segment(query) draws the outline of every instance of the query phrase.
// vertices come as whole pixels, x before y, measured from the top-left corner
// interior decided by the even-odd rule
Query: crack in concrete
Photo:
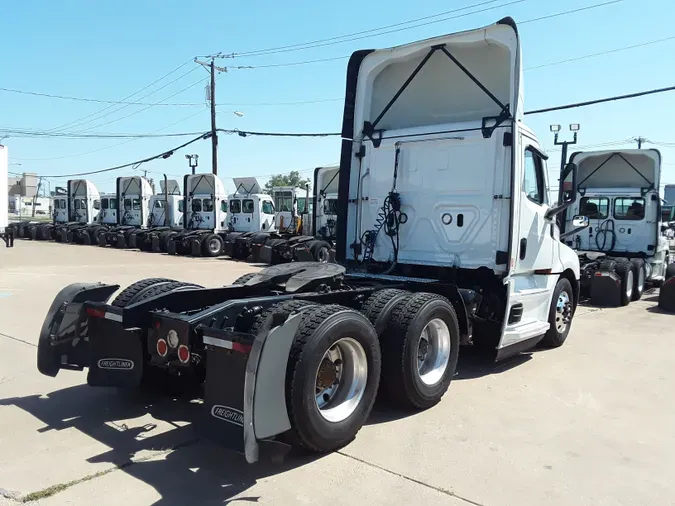
[[[444,488],[435,486],[412,477],[386,468],[377,464],[373,463],[338,450],[336,453],[343,456],[387,473],[433,490],[443,494],[465,502],[474,506],[484,506],[483,504],[459,495],[452,491]]]
[[[37,491],[32,492],[23,496],[15,492],[9,492],[14,496],[4,496],[22,503],[27,503],[51,497],[76,485],[87,482],[106,475],[116,471],[123,470],[138,463],[142,463],[161,455],[164,455],[181,448],[187,447],[196,444],[200,438],[194,438],[172,446],[162,450],[153,451],[151,454],[138,459],[132,460],[122,463],[92,474],[86,475],[78,479],[69,482],[53,485]],[[5,492],[1,488],[0,493]]]
[[[37,345],[21,339],[19,338],[14,337],[0,332],[0,336],[19,342],[30,346],[33,347],[37,348]]]

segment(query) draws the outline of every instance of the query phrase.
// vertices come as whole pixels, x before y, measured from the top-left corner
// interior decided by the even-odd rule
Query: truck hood
[[[660,182],[661,160],[660,151],[653,149],[627,149],[621,150],[582,152],[575,152],[569,160],[578,166],[578,187],[582,189],[597,188],[648,188],[658,190]]]
[[[255,177],[243,177],[239,178],[232,178],[235,186],[235,193],[240,194],[258,194],[262,193],[260,185]]]
[[[372,138],[372,130],[395,130],[422,126],[481,121],[498,117],[502,119],[491,123],[499,123],[510,117],[522,119],[522,75],[519,37],[515,22],[509,17],[483,28],[450,34],[388,49],[372,51],[360,51],[353,54],[349,64],[343,133],[344,138],[360,139],[364,135]]]

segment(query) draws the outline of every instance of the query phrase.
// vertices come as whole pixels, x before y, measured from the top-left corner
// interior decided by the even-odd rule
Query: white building
[[[47,197],[38,197],[34,199],[31,197],[26,197],[18,195],[9,195],[8,210],[10,214],[22,216],[33,216],[33,202],[35,199],[35,216],[51,216],[52,212],[52,199]]]

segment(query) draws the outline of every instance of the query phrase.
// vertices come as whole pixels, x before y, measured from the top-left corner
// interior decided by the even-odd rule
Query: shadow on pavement
[[[124,392],[112,389],[94,389],[86,385],[79,385],[50,393],[46,396],[35,395],[0,400],[0,406],[17,406],[42,421],[46,425],[37,432],[59,431],[74,428],[112,449],[87,460],[93,463],[109,462],[121,471],[153,487],[161,497],[154,505],[168,506],[192,504],[228,504],[232,498],[256,484],[258,480],[310,463],[316,456],[290,454],[280,461],[262,461],[247,465],[243,456],[199,438],[191,425],[178,425],[193,420],[200,405],[188,397],[176,398],[151,396],[137,392]],[[173,428],[153,436],[156,425],[128,426],[123,421],[130,420],[129,425],[135,423],[135,419],[148,413],[155,419],[169,423]],[[176,449],[160,456],[140,455],[139,460],[131,461],[141,451]],[[259,497],[238,497],[237,501],[257,502]]]

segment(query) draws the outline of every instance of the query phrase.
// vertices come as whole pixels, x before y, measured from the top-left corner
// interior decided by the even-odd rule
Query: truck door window
[[[107,199],[102,199],[101,202],[101,207],[103,210],[107,210],[109,207],[109,200]]]
[[[274,214],[274,207],[272,202],[268,200],[264,200],[262,203],[262,212],[263,214],[272,215]]]
[[[165,203],[164,201],[156,200],[154,206],[154,207],[158,209],[162,209],[165,207]]]
[[[96,210],[100,210],[101,208],[101,202],[98,200],[94,200],[93,207]]]
[[[192,204],[191,206],[192,212],[201,212],[202,210],[202,204],[201,199],[194,199],[192,200]]]
[[[292,192],[277,192],[275,195],[275,199],[274,206],[275,204],[275,209],[281,212],[290,212],[292,208]]]
[[[117,199],[110,199],[109,201],[110,209],[115,210],[117,209]]]
[[[74,205],[75,209],[81,209],[81,203],[79,199],[77,199],[74,201]]]
[[[337,214],[337,199],[326,199],[324,202],[324,214],[334,215]]]
[[[243,213],[253,214],[254,210],[254,204],[253,200],[249,199],[244,199],[242,202]]]
[[[542,160],[537,154],[530,150],[525,150],[525,156],[524,171],[523,190],[529,200],[537,204],[541,205],[545,202],[544,198],[545,192],[544,188],[543,167]]]
[[[590,219],[606,219],[609,214],[609,199],[604,197],[583,197],[580,202],[580,214],[586,216]]]
[[[644,209],[645,202],[643,198],[625,198],[621,197],[614,200],[614,218],[617,220],[641,220],[645,218]]]
[[[140,199],[135,198],[132,202],[133,210],[141,210],[141,204]]]
[[[181,213],[185,212],[184,211],[184,201],[182,200],[180,200],[178,206],[178,211]]]
[[[214,208],[213,200],[209,198],[205,198],[202,202],[203,211],[208,212],[212,212]]]
[[[227,211],[227,201],[223,200],[221,202],[221,212],[226,213]]]
[[[306,203],[306,198],[302,197],[304,198],[299,198],[297,199],[298,203],[298,213],[301,214],[305,213]]]
[[[239,200],[232,200],[230,201],[229,202],[229,208],[231,213],[241,213],[241,201]]]
[[[130,211],[132,206],[131,203],[131,199],[124,199],[123,206],[124,204],[124,210],[126,211]]]

